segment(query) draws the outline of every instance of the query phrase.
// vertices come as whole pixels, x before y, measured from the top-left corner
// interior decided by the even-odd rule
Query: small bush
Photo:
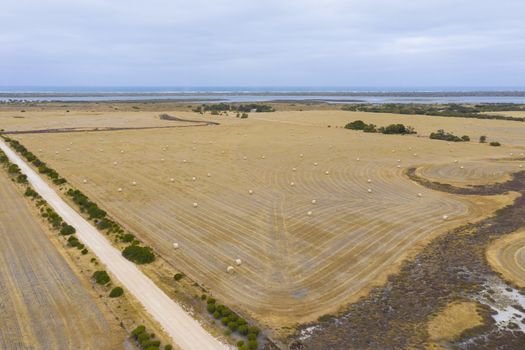
[[[215,305],[216,304],[208,304],[207,307],[207,311],[211,314],[215,313],[216,308]]]
[[[492,146],[497,147],[501,146],[501,143],[496,141],[493,141],[492,143],[491,141],[489,145]]]
[[[136,245],[130,245],[123,250],[122,255],[127,259],[138,264],[145,264],[153,262],[155,259],[154,253],[150,247],[143,247]]]
[[[164,346],[164,350],[172,350],[173,348],[174,347],[170,344],[168,344]]]
[[[76,233],[76,229],[73,226],[66,224],[61,228],[60,233],[62,235],[70,235]]]
[[[105,285],[106,284],[111,280],[109,275],[108,275],[106,271],[100,270],[102,271],[98,271],[94,272],[93,277],[95,280],[97,284]]]
[[[88,249],[84,248],[85,249],[82,249],[81,253],[82,255],[86,255],[88,253]]]
[[[248,349],[253,350],[257,349],[258,345],[257,341],[255,340],[249,340],[248,343]]]
[[[123,289],[120,287],[116,287],[112,289],[109,295],[110,298],[116,298],[122,296],[124,293]]]
[[[346,130],[347,129],[356,130],[362,130],[365,128],[366,124],[361,120],[356,120],[345,125]]]
[[[174,276],[174,280],[177,281],[181,280],[185,275],[181,273],[176,273]]]
[[[144,332],[145,332],[145,326],[143,325],[139,325],[131,332],[132,336],[136,338],[138,335]]]
[[[487,137],[488,136],[483,135],[481,137],[480,135],[479,142],[482,143],[486,143]]]
[[[125,234],[121,237],[121,241],[127,243],[129,243],[133,241],[135,237],[133,234],[129,233],[126,234]]]

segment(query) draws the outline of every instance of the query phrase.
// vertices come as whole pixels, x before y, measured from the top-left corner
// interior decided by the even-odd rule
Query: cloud
[[[460,2],[450,0],[411,2],[396,0],[290,0],[286,1],[198,0],[189,1],[85,0],[70,1],[60,0],[4,0],[0,16],[0,85],[294,85],[356,86],[445,85],[520,85],[525,72],[525,24],[521,17],[525,9],[523,1],[505,0],[498,2],[464,0]]]

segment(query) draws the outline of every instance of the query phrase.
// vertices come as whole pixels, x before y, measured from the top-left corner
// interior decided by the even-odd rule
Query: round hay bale
[[[236,260],[235,258],[235,263],[238,267],[239,266],[242,264],[242,260],[238,258]]]
[[[397,165],[397,168],[401,168],[401,165]]]
[[[294,166],[294,168],[292,168],[292,171],[295,172],[297,170]]]
[[[454,160],[454,163],[458,163],[458,160]]]
[[[211,177],[211,173],[207,173],[207,177]]]
[[[314,199],[310,202],[313,204],[316,204],[317,203],[316,199]]]
[[[261,158],[264,159],[267,157],[264,155],[262,155]]]
[[[304,156],[301,152],[300,157],[302,158]]]
[[[196,177],[192,177],[192,181],[196,181]]]
[[[313,212],[312,211],[308,211],[307,214],[308,216],[312,216],[313,214]]]
[[[38,149],[39,152],[42,152],[42,149]]]
[[[70,151],[70,148],[66,148],[66,151]]]
[[[173,247],[174,249],[178,249],[179,248],[179,244],[177,243],[173,243]]]
[[[163,158],[159,159],[162,161],[165,161],[165,159]]]
[[[114,160],[113,165],[117,165],[119,163],[115,161]]]
[[[182,162],[185,163],[188,161],[185,159],[184,158]]]
[[[196,149],[196,147],[192,147],[192,150],[195,151]]]
[[[118,192],[122,192],[122,188],[118,188]]]
[[[370,193],[372,193],[372,189],[368,188],[367,192]]]
[[[326,170],[328,171],[325,171],[325,175],[330,175],[330,171]]]
[[[373,181],[371,179],[367,179],[367,182],[370,183]]]
[[[464,169],[464,166],[460,166],[460,169]]]
[[[136,186],[137,184],[136,180],[135,182],[134,180],[132,183],[133,186]]]
[[[316,162],[313,163],[314,166],[318,166],[318,163]]]
[[[422,197],[422,193],[418,193],[417,196],[421,198]]]
[[[519,167],[520,168],[522,168],[524,166],[520,164]]]
[[[121,155],[123,152],[124,154],[124,150],[120,150]]]
[[[360,161],[360,158],[356,158],[356,161]]]
[[[55,154],[59,154],[59,152],[57,151],[55,151]]]
[[[253,194],[253,190],[250,189],[248,192],[251,196]]]
[[[226,152],[223,150],[222,149],[221,154],[224,154]]]
[[[194,202],[193,205],[194,208],[197,208],[198,207],[198,203]]]
[[[290,183],[291,186],[295,186],[295,183],[293,182]]]
[[[396,161],[399,163],[402,161],[399,159]]]
[[[245,156],[243,156],[243,160],[247,160],[247,157]]]
[[[418,157],[416,156],[419,154],[415,153],[413,155],[414,157]]]
[[[226,270],[228,274],[229,272],[230,274],[234,272],[234,267],[232,266],[228,266]]]
[[[448,220],[448,215],[443,215],[442,218],[444,220]]]
[[[88,182],[87,179],[84,179],[83,182],[85,184]]]
[[[174,178],[170,178],[170,182],[174,182],[176,180]]]

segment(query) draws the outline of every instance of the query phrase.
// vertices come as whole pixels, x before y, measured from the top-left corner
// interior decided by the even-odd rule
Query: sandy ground
[[[64,220],[76,228],[78,237],[99,259],[107,268],[134,297],[139,300],[148,312],[159,322],[161,326],[173,339],[175,343],[183,349],[224,349],[229,348],[211,336],[189,315],[178,305],[168,297],[132,263],[125,259],[117,249],[113,248],[106,238],[61,199],[47,183],[11,150],[7,146],[4,142],[0,140],[0,147],[10,159],[14,163],[18,165],[23,173],[27,175],[29,181],[33,187],[55,210]]]
[[[122,349],[126,335],[113,319],[108,319],[101,310],[88,290],[90,286],[80,281],[50,241],[41,227],[38,219],[34,217],[25,200],[2,169],[0,173],[0,233],[2,240],[0,247],[0,291],[2,298],[0,305],[0,349]]]
[[[510,281],[520,287],[525,289],[525,231],[522,230],[494,241],[487,249],[487,260],[494,269],[502,274],[504,278]]]
[[[468,221],[473,221],[508,203],[511,199],[460,197],[430,191],[406,179],[402,173],[407,167],[440,165],[434,175],[437,180],[447,177],[484,182],[504,178],[518,169],[518,162],[508,160],[509,166],[501,167],[491,159],[518,157],[523,148],[525,128],[520,123],[449,118],[385,115],[336,111],[253,113],[249,119],[222,118],[220,126],[148,131],[133,131],[79,134],[21,135],[16,138],[107,210],[114,217],[148,243],[176,268],[210,289],[219,299],[268,326],[276,328],[314,320],[325,313],[335,312],[365,293],[372,286],[382,283],[401,261],[435,235]],[[508,141],[509,145],[496,148],[474,142],[458,144],[430,140],[425,137],[366,134],[337,128],[357,118],[381,125],[397,122],[413,125],[424,133],[440,128],[477,137],[476,130]],[[111,112],[103,123],[134,125],[136,117],[124,112]],[[227,274],[226,269],[237,257],[243,261],[234,274]],[[156,113],[137,112],[149,123],[158,122]],[[176,116],[198,118],[195,113],[167,111]],[[179,242],[180,250],[171,249],[174,242]],[[80,113],[72,127],[84,119]]]

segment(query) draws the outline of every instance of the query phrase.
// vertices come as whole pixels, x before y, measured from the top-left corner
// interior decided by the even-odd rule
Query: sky
[[[106,0],[2,0],[0,6],[0,86],[352,86],[357,87],[392,86],[525,87],[525,0],[520,0],[263,0]]]

